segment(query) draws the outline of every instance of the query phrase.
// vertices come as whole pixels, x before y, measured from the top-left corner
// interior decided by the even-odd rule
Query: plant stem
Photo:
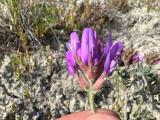
[[[95,113],[95,107],[94,100],[94,96],[93,85],[91,80],[89,80],[89,92],[88,90],[89,98],[89,102],[90,108],[93,113]]]

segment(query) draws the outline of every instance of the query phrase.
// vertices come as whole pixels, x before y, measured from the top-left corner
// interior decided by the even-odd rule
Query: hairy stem
[[[95,113],[95,109],[94,96],[93,85],[91,80],[89,80],[89,92],[88,90],[89,98],[89,102],[90,108],[93,113]]]

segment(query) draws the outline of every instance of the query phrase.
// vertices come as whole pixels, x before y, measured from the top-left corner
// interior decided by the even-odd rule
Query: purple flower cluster
[[[110,74],[115,68],[118,62],[118,60],[121,54],[124,47],[123,43],[121,42],[116,42],[112,43],[111,38],[111,33],[108,33],[106,45],[104,44],[102,40],[97,34],[95,30],[91,28],[85,28],[83,31],[81,41],[76,32],[72,32],[70,36],[70,41],[67,45],[68,50],[66,53],[67,68],[70,75],[74,75],[77,78],[80,85],[83,89],[87,89],[89,85],[88,81],[92,80],[93,86],[93,87],[95,91],[100,90],[103,85],[104,81],[104,77],[110,75]]]
[[[129,60],[135,63],[143,61],[144,56],[139,52],[137,51],[131,56],[131,60]]]

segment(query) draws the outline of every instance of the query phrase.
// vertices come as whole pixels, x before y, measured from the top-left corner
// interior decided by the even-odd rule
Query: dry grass
[[[128,7],[128,0],[109,0],[109,5],[111,9],[124,10]]]

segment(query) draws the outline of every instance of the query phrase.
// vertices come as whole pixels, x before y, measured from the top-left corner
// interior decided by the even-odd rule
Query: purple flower
[[[104,49],[105,54],[108,54],[112,45],[111,34],[109,31],[107,38],[106,47]]]
[[[132,57],[131,56],[131,61],[135,63],[138,62],[142,61],[144,57],[141,53],[140,55],[140,52],[136,51]]]
[[[84,64],[87,65],[90,63],[88,62],[92,62],[89,60],[93,60],[91,61],[95,64],[99,63],[98,62],[99,56],[97,48],[96,37],[96,31],[95,31],[91,28],[85,28],[83,31],[81,45],[81,59]]]
[[[77,53],[80,48],[80,43],[78,35],[76,32],[72,32],[70,36],[70,43],[67,43],[67,47],[69,50],[70,51],[75,54]]]
[[[75,55],[79,55],[80,45],[80,43],[78,35],[76,32],[72,32],[70,36],[70,43],[67,43],[66,45],[68,49],[68,52],[67,50],[66,54],[67,68],[70,75],[74,75],[74,74],[76,70],[75,58],[74,57]]]
[[[88,64],[89,56],[89,29],[87,28],[86,27],[83,31],[82,35],[81,46],[81,50],[80,53],[81,51],[80,55],[82,56],[80,56],[83,63],[86,65]]]
[[[116,42],[112,43],[111,37],[111,33],[108,33],[107,41],[105,47],[102,40],[97,34],[95,30],[91,28],[85,28],[83,31],[81,41],[80,41],[77,33],[76,32],[72,32],[70,36],[70,41],[67,45],[68,50],[66,53],[67,68],[69,73],[69,74],[73,75],[77,78],[81,88],[86,89],[88,88],[89,83],[88,81],[92,80],[93,82],[93,87],[96,91],[100,89],[103,85],[104,81],[104,77],[110,75],[110,74],[115,68],[116,67],[121,54],[124,47],[123,43],[119,42]]]
[[[67,65],[68,72],[70,75],[74,75],[75,71],[76,71],[75,66],[75,62],[73,53],[71,51],[67,51],[66,53],[66,57]]]
[[[121,54],[124,47],[123,43],[119,42],[116,42],[112,44],[111,37],[111,33],[108,34],[106,49],[105,47],[104,51],[106,55],[105,63],[104,64],[104,68],[106,75],[107,75],[113,71],[116,66],[118,62],[118,59]]]
[[[160,64],[160,59],[156,61],[155,64]]]

